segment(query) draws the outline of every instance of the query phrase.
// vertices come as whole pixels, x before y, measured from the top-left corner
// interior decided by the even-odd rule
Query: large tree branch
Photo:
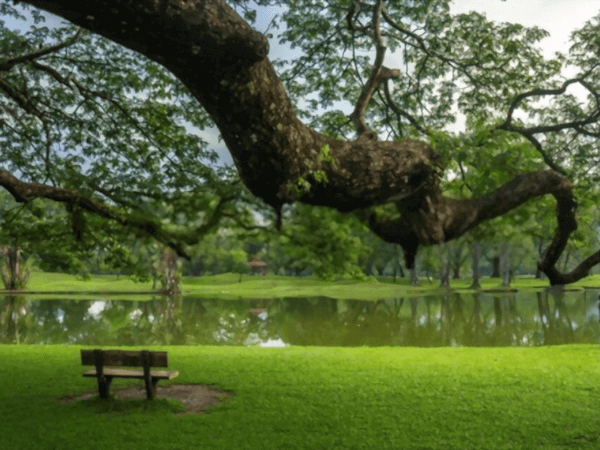
[[[113,2],[95,1],[81,2],[77,0],[32,0],[24,2],[53,13],[64,18],[73,23],[107,37],[112,40],[142,53],[155,60],[179,59],[182,63],[192,57],[200,68],[206,63],[213,70],[230,70],[262,60],[268,54],[269,48],[268,42],[262,34],[249,27],[245,21],[223,2],[219,1],[152,0]],[[169,58],[162,52],[170,47],[174,54]],[[161,41],[162,45],[154,45]]]
[[[572,282],[587,275],[587,270],[600,260],[600,252],[589,258],[577,269],[570,274],[563,275],[554,267],[568,240],[569,236],[577,227],[575,212],[577,203],[572,193],[571,183],[562,175],[554,171],[541,171],[518,176],[508,183],[489,194],[468,200],[449,199],[442,196],[436,186],[430,186],[417,194],[397,204],[401,217],[395,220],[379,221],[372,215],[369,222],[371,230],[386,241],[400,244],[404,250],[408,269],[414,267],[414,258],[419,245],[431,245],[449,241],[457,238],[483,222],[500,216],[530,200],[549,193],[557,199],[557,215],[558,225],[555,237],[539,266],[548,276],[551,284],[563,284]]]
[[[74,0],[27,0],[26,2],[59,15],[76,24],[103,35],[158,62],[175,74],[201,103],[216,123],[244,182],[252,193],[274,207],[297,200],[310,204],[333,207],[341,211],[350,211],[395,200],[411,194],[432,172],[430,159],[436,156],[429,146],[418,141],[386,142],[359,141],[345,142],[324,136],[301,123],[281,83],[266,56],[268,46],[265,38],[246,24],[238,15],[221,0],[159,0],[125,1],[116,3],[108,9],[102,1],[79,2]],[[299,195],[289,189],[300,177],[312,182],[309,190]],[[327,144],[336,164],[317,160],[322,148]],[[328,180],[326,184],[312,181],[310,173],[318,170],[325,172]]]

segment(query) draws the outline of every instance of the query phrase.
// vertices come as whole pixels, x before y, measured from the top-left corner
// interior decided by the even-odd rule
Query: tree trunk
[[[481,251],[481,244],[475,240],[472,245],[472,283],[471,288],[475,288],[477,289],[481,287],[479,281],[480,277],[479,276],[479,262]]]
[[[505,244],[502,247],[500,259],[500,271],[502,279],[502,285],[509,288],[511,279],[511,268],[510,253],[510,249],[509,245]]]
[[[453,271],[453,279],[460,279],[460,266],[454,266]]]
[[[439,248],[441,264],[441,268],[440,287],[450,287],[449,276],[450,271],[449,256],[449,249],[444,246],[440,246]]]
[[[461,266],[463,262],[462,255],[462,247],[457,245],[452,251],[451,249],[452,257],[453,279],[460,279],[460,272]]]
[[[410,284],[413,285],[418,285],[418,278],[416,268],[414,265],[413,267],[409,269],[410,271]]]
[[[540,269],[538,265],[536,268],[536,272],[535,277],[537,279],[544,279],[545,275],[541,269]]]
[[[399,261],[397,261],[396,266],[397,269],[399,273],[399,276],[403,278],[405,277],[405,274],[402,266]]]
[[[501,277],[500,264],[500,256],[495,256],[492,261],[493,263],[493,272],[490,277],[493,278],[499,278]]]
[[[21,254],[19,246],[12,247],[6,246],[4,247],[0,247],[0,256],[3,257],[4,264],[0,273],[4,286],[6,290],[19,290],[25,288],[29,277],[29,270],[23,270],[21,262]]]

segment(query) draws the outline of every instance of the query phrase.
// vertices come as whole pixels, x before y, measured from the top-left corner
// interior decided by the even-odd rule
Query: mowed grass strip
[[[447,293],[447,289],[439,287],[439,280],[428,281],[423,278],[418,286],[411,286],[406,279],[397,279],[396,284],[388,277],[370,277],[367,281],[349,280],[326,281],[310,277],[300,278],[277,276],[254,276],[244,275],[240,283],[238,274],[223,274],[219,275],[196,277],[185,277],[180,285],[183,295],[204,298],[236,299],[326,296],[341,299],[358,299],[371,300],[394,297],[405,297],[427,295],[439,295]],[[136,283],[126,276],[106,275],[93,275],[90,279],[85,281],[68,274],[33,272],[25,292],[70,292],[84,294],[98,292],[125,292],[147,294],[152,292],[152,282]],[[544,289],[549,286],[547,280],[540,280],[528,277],[517,278],[509,288],[521,290]],[[567,289],[582,289],[583,287],[600,288],[600,275],[593,275],[568,286]],[[471,279],[451,280],[451,289],[464,293],[476,291],[470,289]],[[499,279],[484,278],[480,281],[483,290],[504,290]],[[132,297],[131,300],[140,300],[144,297]]]
[[[594,345],[581,345],[528,348],[368,348],[304,347],[270,348],[211,346],[149,346],[151,350],[168,350],[170,368],[180,370],[179,378],[158,384],[207,384],[236,393],[231,399],[200,415],[174,415],[180,406],[174,401],[159,400],[151,404],[146,400],[101,402],[95,399],[68,404],[58,403],[58,399],[95,389],[95,380],[81,377],[80,350],[80,346],[0,346],[0,448],[13,450],[36,449],[121,449],[142,448],[165,449],[461,449],[600,449],[600,349]],[[118,379],[112,382],[115,387],[142,383]]]

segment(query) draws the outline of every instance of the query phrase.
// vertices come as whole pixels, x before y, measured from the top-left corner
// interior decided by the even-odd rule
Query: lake
[[[344,300],[325,297],[239,300],[216,300],[198,298],[155,296],[143,301],[128,300],[126,296],[111,296],[101,295],[76,299],[53,297],[31,299],[26,295],[0,297],[0,343],[27,344],[128,345],[256,345],[268,347],[291,345],[350,346],[525,346],[579,343],[600,343],[598,290],[588,289],[581,291],[552,292],[544,291],[462,294],[450,292],[443,295],[385,299],[376,301]]]

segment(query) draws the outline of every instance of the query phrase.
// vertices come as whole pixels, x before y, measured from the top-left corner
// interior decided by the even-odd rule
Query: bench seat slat
[[[144,375],[143,370],[114,369],[108,368],[103,368],[103,375],[108,376],[122,378],[132,378],[143,379]],[[176,370],[155,370],[151,369],[150,372],[151,377],[157,379],[171,379],[177,377],[180,373]],[[97,375],[95,368],[83,373],[83,377],[96,377]]]

